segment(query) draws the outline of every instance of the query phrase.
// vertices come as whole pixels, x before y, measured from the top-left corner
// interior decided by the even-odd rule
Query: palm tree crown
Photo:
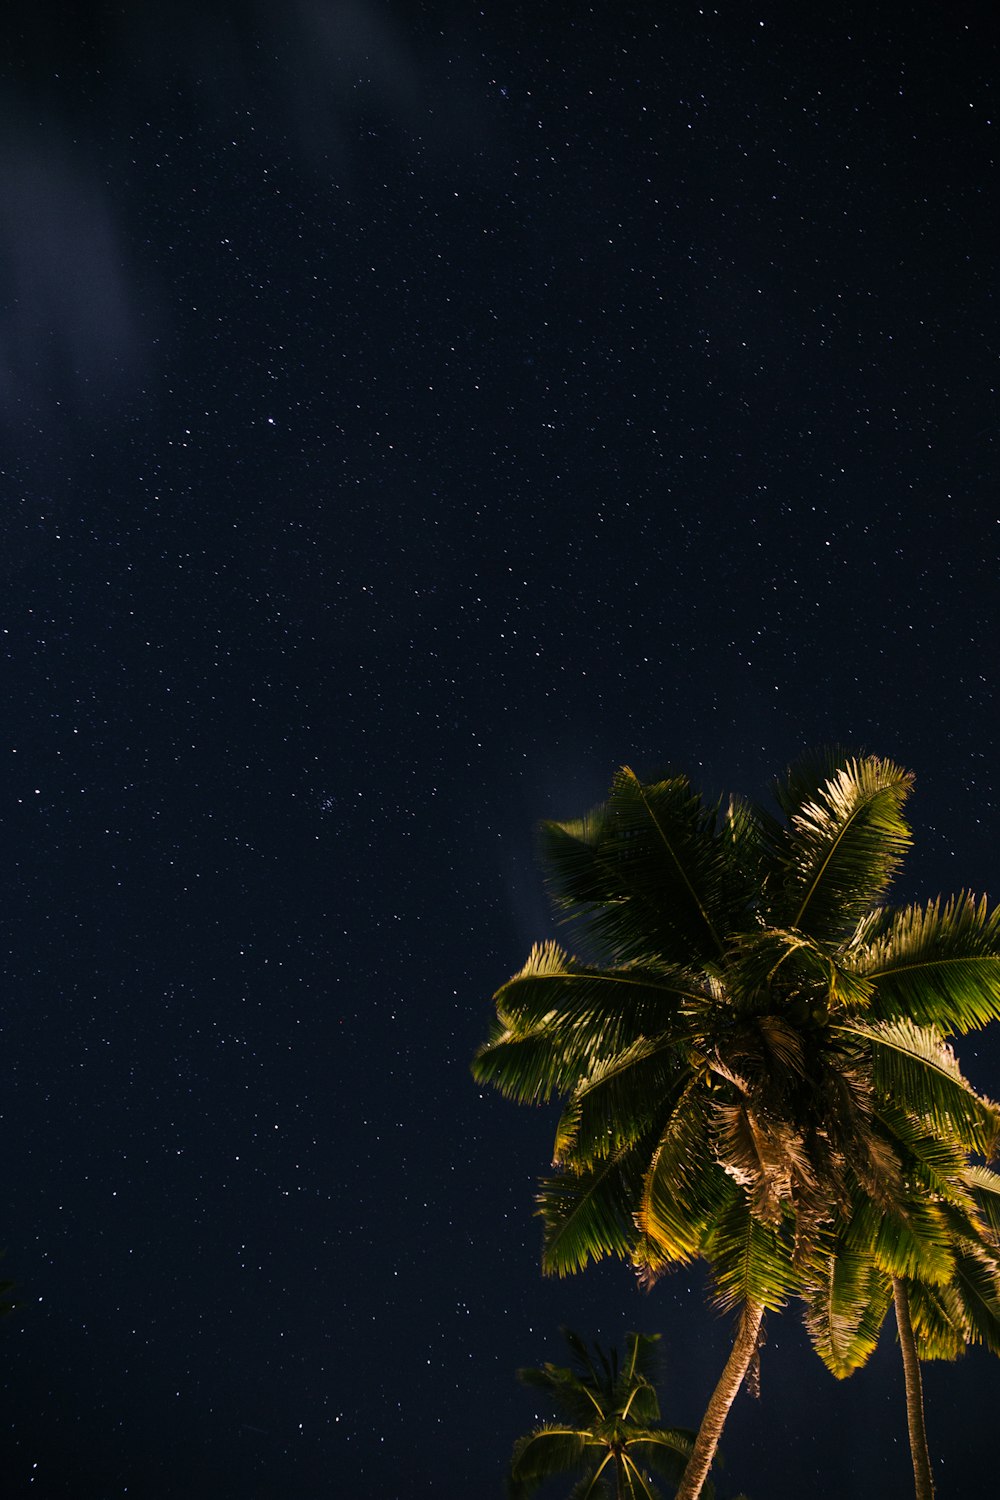
[[[680,1479],[693,1443],[694,1433],[662,1427],[655,1383],[659,1373],[656,1347],[659,1335],[627,1334],[623,1359],[615,1349],[606,1354],[596,1343],[591,1354],[583,1340],[569,1329],[562,1330],[571,1352],[571,1367],[558,1367],[549,1363],[538,1369],[519,1370],[521,1382],[546,1393],[564,1420],[543,1424],[516,1442],[508,1488],[512,1500],[526,1500],[547,1478],[574,1471],[580,1476],[573,1495],[591,1500],[603,1500],[613,1494],[619,1500],[656,1500],[657,1491],[649,1470],[653,1470],[675,1485]]]
[[[597,961],[579,962],[553,943],[541,944],[496,995],[497,1024],[473,1063],[475,1075],[521,1103],[563,1099],[555,1140],[555,1173],[540,1184],[544,1270],[563,1275],[609,1253],[631,1259],[647,1280],[700,1257],[710,1266],[718,1305],[742,1310],[719,1425],[755,1351],[763,1313],[816,1286],[842,1225],[882,1274],[945,1288],[954,1276],[956,1235],[979,1241],[987,1231],[979,1205],[963,1174],[970,1152],[990,1157],[1000,1128],[1000,1111],[969,1086],[946,1039],[1000,1016],[1000,913],[967,895],[894,910],[883,901],[911,838],[902,811],[913,777],[887,760],[828,752],[792,769],[776,787],[777,817],[740,801],[708,806],[682,775],[643,785],[627,767],[616,776],[608,802],[581,820],[543,825],[543,851],[556,904],[598,952]]]

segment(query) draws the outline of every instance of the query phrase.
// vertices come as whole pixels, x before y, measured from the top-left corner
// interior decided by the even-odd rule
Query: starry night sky
[[[2,1463],[9,1494],[84,1500],[246,1500],[498,1495],[513,1439],[544,1413],[513,1371],[560,1356],[559,1323],[613,1343],[631,1328],[665,1335],[664,1417],[695,1426],[726,1354],[730,1325],[706,1308],[701,1275],[671,1277],[647,1296],[616,1263],[563,1282],[542,1281],[532,1191],[550,1155],[552,1118],[479,1092],[468,1065],[492,1018],[491,993],[554,928],[533,854],[537,819],[575,816],[603,797],[616,766],[686,769],[703,788],[765,797],[771,776],[814,743],[860,745],[915,769],[915,850],[896,892],[901,900],[968,886],[1000,897],[995,682],[1000,548],[996,160],[1000,26],[988,5],[447,3],[443,0],[181,0],[65,7],[41,0],[3,7],[0,157],[0,826],[4,973],[0,1059],[5,1261],[22,1306],[0,1326]],[[794,1311],[770,1324],[760,1403],[740,1396],[723,1442],[722,1500],[905,1496],[910,1484],[900,1373],[891,1328],[870,1368],[839,1386],[808,1350]],[[925,1375],[941,1500],[961,1494],[992,1461],[1000,1367],[978,1353]],[[961,1046],[973,1082],[1000,1095],[1000,1034]]]

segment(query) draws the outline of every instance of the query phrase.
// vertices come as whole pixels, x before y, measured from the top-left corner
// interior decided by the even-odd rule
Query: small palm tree
[[[595,1343],[593,1356],[580,1336],[565,1327],[562,1331],[571,1351],[571,1367],[558,1367],[547,1362],[541,1369],[522,1369],[517,1373],[523,1383],[547,1394],[564,1420],[541,1425],[515,1443],[508,1487],[511,1500],[525,1500],[548,1478],[574,1472],[579,1475],[572,1500],[650,1500],[655,1500],[658,1493],[649,1471],[653,1470],[674,1486],[679,1482],[693,1445],[694,1434],[686,1430],[662,1428],[655,1384],[659,1371],[656,1346],[660,1335],[626,1334],[624,1359],[614,1349],[607,1353]]]

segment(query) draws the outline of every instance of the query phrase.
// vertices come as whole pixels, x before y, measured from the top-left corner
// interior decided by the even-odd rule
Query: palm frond
[[[540,1368],[525,1368],[517,1370],[517,1377],[522,1384],[544,1393],[570,1426],[583,1431],[598,1421],[604,1421],[609,1413],[609,1402],[603,1400],[596,1381],[582,1379],[574,1370],[548,1363]]]
[[[960,1293],[970,1332],[970,1342],[984,1345],[994,1354],[1000,1354],[1000,1265],[996,1258],[987,1255],[977,1246],[963,1245],[958,1252],[954,1285]]]
[[[916,1199],[907,1204],[899,1204],[893,1211],[863,1195],[857,1201],[851,1217],[840,1231],[844,1249],[867,1255],[876,1267],[890,1278],[896,1277],[909,1281],[919,1280],[931,1285],[944,1285],[952,1278],[955,1263],[951,1228],[947,1217],[939,1205],[924,1199]]]
[[[888,761],[869,756],[849,759],[836,767],[812,764],[794,769],[777,795],[789,822],[775,853],[784,870],[781,890],[775,892],[772,913],[779,926],[796,928],[827,943],[846,941],[859,922],[885,892],[910,842],[910,832],[901,812],[912,785],[912,775]]]
[[[632,1423],[643,1427],[652,1426],[660,1421],[659,1401],[654,1386],[640,1379],[636,1381],[631,1390],[624,1394],[624,1388],[619,1387],[619,1395],[622,1414]]]
[[[620,1053],[597,1063],[583,1082],[574,1090],[557,1126],[554,1160],[585,1167],[631,1145],[671,1110],[691,1071],[685,1058],[679,1059],[677,1045],[640,1038]]]
[[[802,1287],[802,1277],[793,1260],[793,1247],[785,1234],[763,1224],[752,1216],[745,1194],[739,1193],[716,1219],[706,1240],[703,1252],[711,1271],[716,1305],[725,1310],[752,1303],[771,1311],[779,1311]]]
[[[658,1035],[675,1020],[685,1004],[705,1004],[707,997],[704,981],[679,968],[635,964],[614,968],[597,968],[579,963],[553,942],[534,945],[525,966],[501,987],[495,997],[499,1019],[506,1029],[529,1030],[544,1023],[559,1038],[585,1034],[587,1050],[594,1058],[614,1054],[642,1035]]]
[[[887,1018],[901,1016],[948,1033],[964,1033],[1000,1017],[1000,908],[989,910],[986,900],[964,894],[945,900],[939,899],[891,913],[880,913],[867,932],[863,930],[852,957],[859,971],[872,987],[871,1014]]]
[[[924,1117],[904,1108],[892,1098],[883,1098],[875,1110],[875,1118],[889,1140],[893,1142],[899,1162],[905,1159],[907,1178],[910,1188],[961,1207],[965,1212],[976,1213],[977,1205],[974,1194],[966,1179],[969,1152],[960,1141],[935,1131]]]
[[[807,1068],[802,1032],[780,1015],[765,1014],[755,1017],[756,1027],[761,1040],[769,1074],[773,1076],[782,1074],[789,1078],[804,1078]]]
[[[628,1332],[625,1341],[625,1354],[622,1362],[620,1379],[622,1391],[629,1388],[633,1382],[640,1382],[654,1387],[661,1375],[662,1358],[660,1350],[661,1334],[646,1335]]]
[[[788,1121],[768,1119],[767,1115],[740,1101],[733,1104],[722,1102],[715,1106],[713,1135],[717,1157],[725,1172],[747,1192],[751,1213],[762,1223],[774,1228],[780,1223],[784,1207],[792,1198],[793,1186],[816,1187],[815,1178],[801,1134]]]
[[[978,1165],[970,1164],[965,1168],[964,1182],[972,1192],[978,1209],[986,1225],[990,1238],[994,1244],[1000,1246],[1000,1175],[985,1167]]]
[[[584,1381],[595,1390],[600,1388],[600,1377],[594,1362],[592,1353],[585,1340],[567,1325],[561,1325],[560,1332],[570,1349],[577,1369]]]
[[[879,1208],[895,1207],[905,1196],[906,1188],[899,1140],[887,1132],[883,1134],[885,1127],[877,1113],[858,1122],[856,1128],[848,1134],[849,1175],[853,1176],[859,1188]],[[846,1207],[838,1200],[838,1207]],[[848,1188],[847,1199],[852,1197]]]
[[[753,803],[732,793],[729,798],[721,824],[721,832],[729,848],[728,861],[734,875],[734,891],[739,892],[744,907],[748,910],[754,908],[771,871],[772,828],[776,826],[771,815]]]
[[[656,1431],[641,1432],[629,1438],[626,1450],[642,1463],[676,1486],[680,1480],[693,1447],[694,1434],[687,1430],[675,1429],[660,1429]]]
[[[498,1018],[486,1043],[479,1048],[472,1063],[473,1076],[517,1102],[537,1104],[572,1089],[602,1057],[613,1055],[647,1033],[658,1035],[676,1017],[682,1001],[705,1003],[707,997],[691,979],[676,975],[590,970],[577,965],[554,944],[535,945],[524,968],[496,993]]]
[[[808,1294],[804,1316],[804,1323],[812,1345],[828,1369],[838,1378],[845,1378],[863,1365],[874,1351],[887,1313],[891,1290],[889,1278],[879,1271],[867,1253],[838,1248],[829,1256],[822,1279]]]
[[[607,805],[575,823],[543,824],[542,845],[554,898],[569,916],[585,916],[591,929],[620,960],[657,957],[689,963],[693,958],[718,963],[723,957],[728,926],[743,887],[733,855],[733,841],[720,834],[715,809],[706,807],[685,776],[645,785],[626,767],[615,778]]]
[[[544,1274],[568,1275],[580,1270],[589,1262],[611,1255],[629,1259],[637,1237],[632,1211],[641,1187],[642,1169],[649,1156],[650,1145],[646,1139],[593,1166],[577,1170],[571,1167],[540,1182],[537,1201],[544,1228],[542,1265]]]
[[[883,1099],[905,1098],[909,1109],[932,1124],[934,1131],[959,1142],[968,1150],[991,1156],[1000,1131],[1000,1107],[976,1093],[962,1074],[954,1053],[935,1031],[901,1018],[889,1021],[844,1020],[835,1030],[866,1041],[870,1050],[874,1084]]]
[[[931,1286],[918,1282],[908,1283],[909,1309],[919,1357],[923,1359],[950,1360],[960,1357],[971,1344],[983,1344],[994,1353],[1000,1353],[1000,1262],[975,1242],[958,1240],[956,1244],[954,1274],[944,1286]]]
[[[510,1492],[512,1496],[528,1496],[544,1480],[577,1467],[583,1459],[588,1447],[596,1446],[589,1433],[557,1424],[543,1424],[517,1441],[512,1456],[510,1470]]]
[[[641,1470],[631,1455],[630,1445],[625,1445],[619,1458],[624,1470],[623,1476],[629,1487],[630,1494],[636,1500],[660,1500],[659,1492],[648,1475]]]
[[[920,1289],[939,1293],[934,1302],[934,1312],[943,1315],[962,1343],[959,1354],[970,1344],[982,1344],[995,1354],[1000,1352],[1000,1263],[978,1244],[960,1241],[956,1246],[955,1269],[951,1282],[944,1289]],[[915,1333],[924,1333],[928,1346],[933,1340],[931,1335],[936,1335],[939,1349],[921,1354],[922,1358],[957,1358],[945,1350],[946,1340],[929,1316],[925,1324],[921,1308],[914,1312],[914,1299],[911,1294],[911,1312]]]
[[[607,1454],[598,1462],[591,1466],[570,1492],[569,1500],[611,1500],[612,1492],[605,1476],[612,1457]]]
[[[908,1308],[916,1355],[922,1361],[943,1360],[952,1361],[964,1356],[969,1342],[964,1329],[964,1318],[958,1307],[958,1300],[952,1285],[938,1286],[910,1280],[906,1285]]]
[[[584,1036],[561,1040],[543,1022],[530,1029],[518,1032],[501,1024],[495,1025],[488,1040],[478,1049],[471,1066],[476,1082],[492,1084],[504,1097],[523,1104],[543,1104],[555,1094],[566,1093],[584,1076],[591,1060]]]
[[[651,1154],[638,1199],[635,1221],[639,1231],[641,1251],[637,1262],[643,1269],[656,1270],[687,1263],[701,1253],[705,1235],[715,1213],[729,1201],[736,1187],[712,1157],[710,1139],[710,1110],[702,1091],[692,1084],[682,1093]]]
[[[799,930],[777,926],[769,926],[735,936],[733,947],[737,966],[738,988],[753,1007],[762,993],[785,997],[790,1005],[825,1006],[828,1011],[832,1004],[850,1010],[866,1010],[872,984],[842,961],[837,950]]]
[[[616,775],[608,808],[611,818],[611,835],[630,891],[659,908],[668,927],[681,935],[698,934],[697,950],[717,959],[724,953],[727,922],[720,925],[717,911],[730,871],[724,854],[728,843],[718,836],[717,810],[705,806],[699,793],[694,792],[685,776],[643,785],[628,766]]]
[[[863,749],[836,744],[814,747],[801,755],[771,782],[771,792],[786,822],[791,820],[802,805],[815,799],[819,791],[840,772],[843,767],[853,761],[868,759]],[[780,830],[782,825],[772,820],[772,827]]]

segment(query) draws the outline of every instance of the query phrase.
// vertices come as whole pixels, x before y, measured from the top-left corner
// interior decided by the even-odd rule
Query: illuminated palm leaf
[[[796,928],[821,941],[836,944],[848,939],[857,924],[884,894],[910,842],[910,832],[901,812],[914,780],[911,774],[887,761],[868,757],[848,760],[836,766],[806,763],[792,771],[777,789],[778,799],[788,820],[775,850],[783,877],[773,908],[782,925]]]
[[[592,1065],[647,1036],[657,1034],[678,1017],[684,1002],[705,1002],[706,995],[695,979],[680,972],[634,966],[605,971],[576,963],[555,944],[536,945],[523,969],[496,992],[498,1022],[489,1040],[476,1054],[472,1070],[479,1081],[493,1083],[501,1092],[519,1102],[541,1103],[554,1093],[567,1091]]]
[[[631,1256],[636,1236],[633,1211],[641,1185],[642,1172],[649,1155],[649,1139],[640,1139],[636,1144],[591,1167],[568,1169],[539,1183],[538,1210],[544,1226],[542,1263],[545,1273],[563,1276],[583,1269],[590,1261],[613,1255],[626,1259]]]
[[[922,1360],[957,1359],[972,1345],[984,1345],[994,1353],[1000,1353],[1000,1264],[981,1247],[968,1243],[957,1248],[955,1270],[952,1280],[943,1288],[916,1282],[908,1284],[910,1309],[918,1356]]]
[[[891,1280],[881,1273],[868,1253],[845,1249],[828,1259],[821,1280],[811,1290],[804,1315],[804,1322],[812,1344],[828,1369],[839,1378],[845,1377],[864,1364],[876,1348],[891,1298]]]
[[[678,1063],[676,1043],[639,1039],[620,1053],[597,1063],[571,1096],[556,1128],[554,1160],[586,1167],[632,1143],[670,1115],[688,1080],[688,1069]]]
[[[987,1232],[994,1244],[1000,1245],[1000,1175],[978,1164],[968,1166],[963,1175],[963,1181],[973,1195],[978,1209],[987,1227]]]
[[[709,1231],[740,1191],[732,1179],[714,1159],[710,1136],[711,1103],[695,1085],[691,1084],[679,1095],[678,1102],[656,1144],[639,1195],[635,1222],[641,1236],[632,1253],[638,1269],[653,1274],[702,1256]]]
[[[986,902],[965,894],[946,901],[935,900],[923,907],[912,906],[896,912],[879,912],[861,934],[854,962],[873,989],[872,1014],[883,1017],[905,1017],[921,1025],[934,1026],[944,1034],[965,1032],[1000,1017],[1000,907],[991,911]]]
[[[991,1156],[1000,1133],[1000,1107],[975,1093],[963,1076],[954,1053],[934,1030],[916,1025],[908,1019],[867,1023],[854,1020],[842,1022],[841,1031],[867,1042],[870,1048],[874,1083],[878,1096],[892,1100],[905,1099],[910,1112],[929,1121],[936,1136],[958,1142],[967,1150]]]
[[[745,1195],[737,1193],[715,1222],[703,1252],[711,1267],[715,1303],[724,1310],[749,1306],[777,1312],[802,1286],[802,1275],[793,1263],[793,1248],[789,1236],[755,1218]]]

